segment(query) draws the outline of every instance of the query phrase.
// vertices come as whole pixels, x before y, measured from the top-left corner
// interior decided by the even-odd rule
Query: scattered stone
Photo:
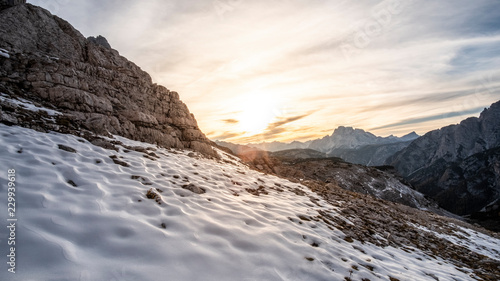
[[[70,180],[69,180],[66,182],[74,187],[77,187],[78,186],[74,181]]]
[[[251,194],[256,196],[260,196],[261,194],[268,195],[268,192],[266,191],[264,186],[260,186],[256,189],[249,189],[251,188],[244,189]]]
[[[149,199],[155,200],[157,203],[161,204],[161,195],[157,193],[152,189],[154,188],[152,188],[148,190],[146,194],[146,197]]]
[[[58,144],[58,148],[65,151],[72,153],[77,153],[77,150],[74,149],[68,146],[62,145],[63,144]]]
[[[105,149],[117,151],[118,153],[119,149],[119,148],[109,141],[102,138],[96,138],[90,141],[90,142],[94,145],[101,147]]]
[[[109,156],[113,161],[116,164],[120,165],[124,167],[128,167],[131,166],[127,163],[118,159],[119,158],[115,155],[111,155],[113,156]]]
[[[205,189],[202,188],[195,185],[191,183],[192,184],[184,185],[183,184],[182,188],[193,192],[194,193],[198,194],[202,194],[206,193]]]
[[[292,192],[299,196],[305,196],[306,194],[304,191],[298,188],[295,188],[291,190]]]
[[[351,237],[347,236],[343,239],[346,241],[350,243],[353,243],[354,241]]]
[[[307,216],[302,215],[298,215],[299,219],[303,220],[304,221],[311,221],[311,218]]]

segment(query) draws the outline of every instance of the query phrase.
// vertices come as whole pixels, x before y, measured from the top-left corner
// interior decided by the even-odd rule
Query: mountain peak
[[[0,81],[0,92],[6,95],[11,102],[20,99],[63,113],[57,120],[46,120],[39,124],[40,130],[55,131],[78,134],[83,131],[101,135],[117,135],[169,148],[190,149],[209,155],[216,156],[209,141],[197,126],[197,122],[177,93],[152,82],[151,76],[134,63],[119,55],[102,36],[86,38],[68,22],[39,7],[30,4],[22,5],[25,1],[4,1],[0,5],[14,8],[2,10],[0,18],[0,48],[5,55],[0,56],[0,72],[2,77],[10,77]],[[32,127],[33,113],[17,107],[11,111],[0,115],[0,122],[23,126]],[[15,102],[6,103],[3,99],[0,104],[11,108]]]
[[[406,141],[413,140],[419,137],[419,135],[414,131],[410,133],[405,135],[400,138],[401,139]]]
[[[493,200],[498,198],[500,187],[497,180],[499,173],[497,167],[499,156],[498,150],[500,146],[500,102],[496,102],[482,112],[479,118],[475,117],[470,117],[455,125],[450,125],[430,132],[412,142],[409,146],[390,157],[386,163],[395,167],[404,176],[410,179],[412,184],[421,192],[436,199],[444,208],[460,215],[469,215],[480,210]]]
[[[108,49],[112,49],[110,44],[109,43],[106,38],[100,35],[96,37],[91,36],[87,38],[87,40],[98,45],[100,45]]]
[[[365,131],[361,129],[357,129],[350,126],[338,126],[334,131],[332,135],[339,135],[337,134],[343,135],[357,133],[366,133]]]

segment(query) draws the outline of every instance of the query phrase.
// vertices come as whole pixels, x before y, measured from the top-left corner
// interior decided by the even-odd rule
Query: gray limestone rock
[[[25,4],[26,2],[26,0],[0,0],[0,9],[3,9],[11,7],[18,5]]]
[[[436,199],[442,206],[451,211],[463,215],[470,214],[478,211],[496,199],[500,198],[500,175],[498,150],[500,146],[500,102],[496,102],[482,112],[479,118],[469,118],[456,125],[448,126],[428,133],[414,141],[406,148],[397,153],[388,159],[386,163],[396,167],[400,173],[404,176],[421,192]]]
[[[15,6],[0,11],[0,48],[5,55],[0,56],[0,92],[15,98],[21,98],[61,112],[75,125],[69,132],[76,133],[80,130],[87,130],[100,134],[113,134],[166,147],[196,150],[206,155],[215,156],[211,143],[199,129],[195,119],[186,106],[179,98],[178,94],[152,82],[150,75],[112,49],[106,39],[102,36],[86,38],[67,22],[36,6],[28,4]],[[60,130],[65,128],[65,124],[57,124]]]
[[[87,38],[88,41],[94,43],[98,45],[100,45],[108,49],[111,49],[111,45],[109,43],[106,38],[100,35],[96,37],[91,36]]]

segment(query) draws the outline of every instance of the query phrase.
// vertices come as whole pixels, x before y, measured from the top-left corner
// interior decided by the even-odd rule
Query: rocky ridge
[[[50,130],[78,134],[85,131],[101,135],[113,134],[166,147],[195,150],[211,156],[215,155],[211,143],[200,130],[194,117],[180,99],[178,94],[152,82],[151,77],[112,48],[104,37],[100,36],[87,39],[66,21],[41,8],[18,1],[1,1],[0,18],[0,91],[6,99],[1,101],[0,122],[24,126],[42,130]],[[61,113],[41,124],[34,125],[32,121],[33,113],[4,100],[19,100],[26,100],[38,106],[55,110]]]
[[[339,158],[332,157],[326,158],[324,154],[313,150],[298,149],[274,152],[269,152],[258,150],[248,150],[237,155],[252,168],[262,172],[279,176],[297,182],[312,181],[329,186],[335,186],[349,191],[372,196],[376,198],[398,203],[418,209],[430,211],[445,216],[458,218],[459,217],[442,209],[434,202],[419,192],[414,190],[410,183],[405,180],[390,166],[370,167],[346,162]]]
[[[500,155],[498,151],[500,146],[500,102],[496,102],[482,112],[479,118],[468,118],[457,125],[453,125],[432,131],[412,142],[409,146],[388,159],[386,163],[395,166],[400,173],[414,185],[416,189],[438,201],[440,205],[451,211],[460,215],[468,215],[479,211],[492,202],[500,198]],[[497,211],[496,218],[500,218]]]
[[[415,139],[420,137],[414,132],[401,137],[390,136],[386,137],[380,137],[360,129],[341,126],[335,129],[333,133],[322,138],[303,142],[295,141],[291,143],[272,142],[268,143],[248,144],[247,146],[271,152],[294,149],[312,149],[324,153],[330,157],[339,157],[348,162],[371,166],[383,165],[388,157],[406,147]],[[221,145],[226,146],[234,150],[234,144],[229,145],[222,142]]]

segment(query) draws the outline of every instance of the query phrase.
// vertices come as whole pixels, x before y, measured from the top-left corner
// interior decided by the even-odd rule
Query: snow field
[[[188,151],[175,151],[116,137],[124,145],[117,145],[119,151],[103,149],[75,136],[54,133],[46,134],[23,128],[0,125],[0,198],[5,202],[7,187],[7,169],[15,169],[17,177],[16,201],[18,220],[16,252],[17,260],[16,274],[8,273],[5,267],[0,270],[0,280],[249,280],[342,280],[346,277],[356,280],[433,280],[472,280],[468,269],[457,270],[451,263],[428,256],[417,249],[407,250],[390,247],[381,248],[371,244],[348,240],[342,232],[315,218],[320,210],[339,217],[337,209],[302,185],[251,170],[222,152],[222,160],[206,159]],[[498,245],[499,241],[470,232],[476,241],[471,248],[481,245]],[[7,249],[7,230],[3,226],[0,235],[0,249]],[[197,194],[185,188],[191,184],[206,191],[201,194]],[[6,207],[0,213],[0,221],[6,222],[7,214]],[[148,154],[124,146],[146,148]],[[146,196],[149,189],[157,198],[150,199]],[[0,263],[6,265],[6,255],[1,255]],[[72,152],[61,149],[67,147],[77,150]]]

